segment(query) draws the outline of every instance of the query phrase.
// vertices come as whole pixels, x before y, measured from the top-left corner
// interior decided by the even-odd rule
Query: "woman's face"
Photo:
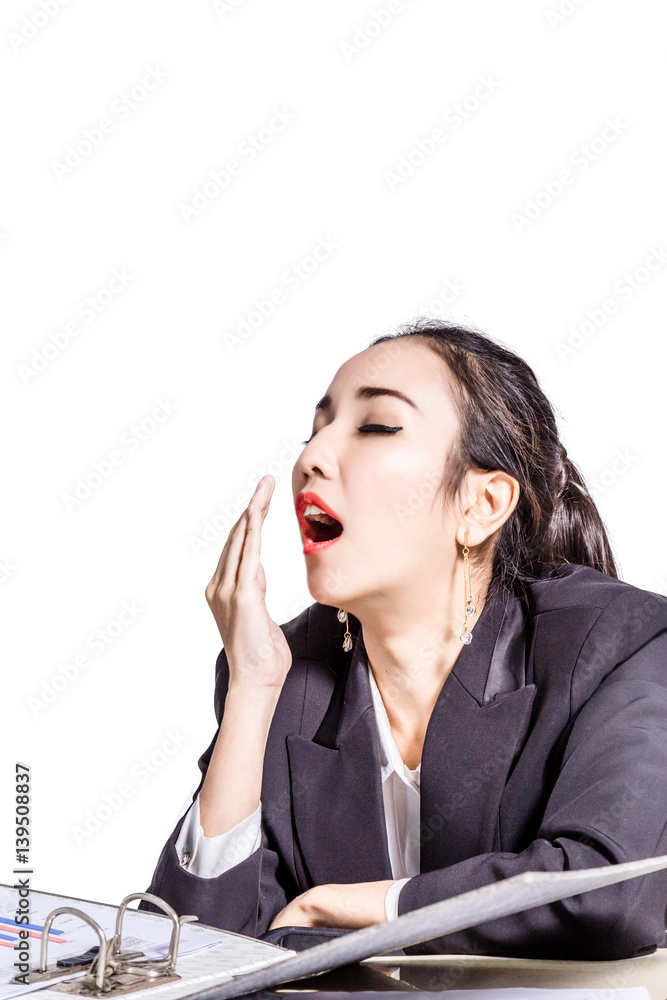
[[[316,410],[311,437],[294,466],[292,484],[297,516],[305,493],[315,493],[342,524],[343,529],[317,526],[299,517],[310,592],[319,603],[353,609],[388,600],[412,585],[421,590],[443,570],[449,577],[457,555],[455,532],[461,518],[443,510],[441,497],[436,496],[446,459],[459,427],[447,386],[445,364],[419,338],[401,338],[374,345],[347,360],[339,369]],[[319,547],[317,539],[330,537],[338,531],[337,540]],[[397,429],[391,432],[367,425],[381,425]]]

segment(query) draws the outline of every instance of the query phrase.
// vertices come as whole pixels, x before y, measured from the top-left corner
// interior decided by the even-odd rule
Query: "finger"
[[[209,585],[217,590],[223,582],[227,585],[235,580],[241,551],[243,545],[249,512],[248,505],[232,528],[230,532]],[[250,502],[254,501],[262,483],[261,479],[256,486]],[[233,572],[225,573],[225,569],[231,565]]]
[[[243,558],[243,552],[246,543],[248,530],[251,518],[251,511],[255,506],[263,504],[266,491],[266,476],[258,482],[252,498],[246,509],[238,531],[232,540],[227,559],[223,566],[218,587],[219,591],[230,593],[237,584],[239,571]]]
[[[217,588],[222,580],[225,566],[228,560],[234,555],[231,551],[236,541],[236,547],[239,548],[238,541],[240,535],[243,539],[245,532],[245,523],[247,519],[247,507],[241,515],[230,531],[217,563],[216,567],[211,579],[209,586]]]
[[[218,590],[225,591],[233,588],[240,563],[242,550],[244,545],[249,518],[249,507],[246,507],[241,518],[238,529],[230,540],[229,548],[226,559],[222,564],[218,582]]]
[[[240,549],[244,536],[247,517],[247,507],[230,531],[217,563],[215,570],[205,589],[206,598],[209,603],[220,587],[227,566],[230,560],[238,561]]]
[[[257,581],[262,598],[265,598],[266,594],[266,581],[264,569],[261,562],[259,564],[257,576]]]
[[[263,483],[262,492],[257,494],[247,524],[244,544],[240,559],[237,577],[237,583],[240,588],[246,587],[257,579],[260,562],[261,540],[261,529],[273,492],[275,481],[272,477],[267,477],[268,489]]]

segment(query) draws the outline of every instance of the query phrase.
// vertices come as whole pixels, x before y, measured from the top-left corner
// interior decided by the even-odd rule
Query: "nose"
[[[317,432],[303,448],[295,464],[295,473],[306,481],[311,478],[318,476],[325,479],[331,479],[335,474],[336,460],[326,434],[324,429]]]

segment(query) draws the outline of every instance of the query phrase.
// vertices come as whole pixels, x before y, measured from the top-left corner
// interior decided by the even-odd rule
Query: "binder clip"
[[[77,908],[66,906],[51,910],[42,929],[39,967],[30,971],[21,982],[44,985],[54,990],[94,998],[122,996],[135,991],[181,979],[175,971],[181,927],[183,923],[197,921],[199,917],[191,915],[178,916],[172,907],[157,896],[149,893],[133,893],[122,900],[117,913],[114,937],[107,942],[103,928],[91,917]],[[121,951],[123,917],[129,903],[140,899],[149,901],[162,909],[170,918],[173,924],[170,942],[166,958],[148,959],[142,951]],[[48,935],[54,919],[64,913],[73,914],[87,923],[97,934],[100,946],[94,955],[95,948],[75,959],[72,965],[67,959],[61,964],[47,965]],[[62,980],[64,975],[86,971],[86,976]],[[61,981],[52,983],[58,977]]]

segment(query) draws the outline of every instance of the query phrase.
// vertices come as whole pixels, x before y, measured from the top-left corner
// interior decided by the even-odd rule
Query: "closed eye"
[[[366,434],[370,433],[393,434],[402,429],[404,429],[400,426],[396,427],[379,424],[366,424],[358,428],[358,432]],[[300,442],[305,445],[310,442],[317,432],[314,432],[308,440]]]
[[[357,429],[363,433],[394,433],[402,429],[402,427],[395,427],[378,424],[367,424]]]

